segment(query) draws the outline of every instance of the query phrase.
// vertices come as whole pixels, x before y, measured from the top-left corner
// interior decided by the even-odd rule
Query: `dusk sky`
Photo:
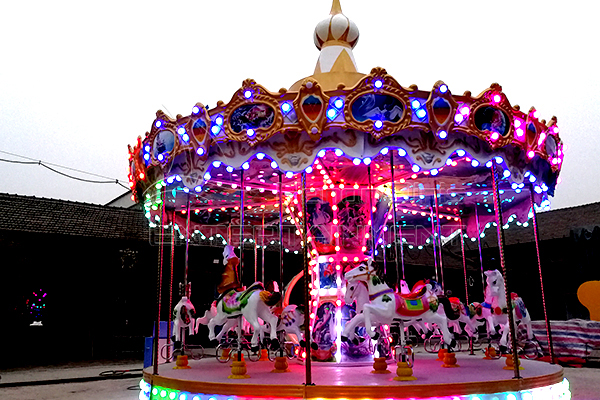
[[[244,79],[250,78],[274,92],[312,74],[319,54],[312,40],[315,25],[330,14],[331,0],[278,1],[274,0],[234,1],[115,2],[8,2],[3,5],[3,21],[0,27],[2,61],[0,65],[0,159],[28,161],[11,153],[116,179],[127,185],[127,146],[149,130],[159,108],[172,116],[189,114],[196,101],[214,107],[218,100],[229,101]],[[341,0],[343,13],[357,24],[361,36],[353,52],[360,72],[367,73],[374,67],[384,67],[404,88],[414,84],[429,91],[437,80],[443,80],[455,95],[470,90],[475,96],[497,81],[512,104],[519,104],[524,112],[534,105],[544,120],[557,115],[560,135],[567,146],[563,170],[551,208],[561,208],[599,201],[600,109],[597,41],[599,37],[596,14],[585,11],[584,2],[529,1],[525,2],[441,1],[410,2]],[[0,162],[0,192],[104,204],[126,191],[117,184],[86,183],[64,177],[41,166]],[[85,179],[107,181],[99,177],[61,168],[56,170]]]

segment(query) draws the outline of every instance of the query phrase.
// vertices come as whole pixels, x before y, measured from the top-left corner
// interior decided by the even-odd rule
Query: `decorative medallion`
[[[469,120],[468,127],[471,133],[483,140],[487,141],[490,146],[495,149],[506,145],[512,143],[514,134],[513,121],[513,111],[499,84],[493,83],[490,88],[485,91],[471,104],[472,116]]]
[[[298,94],[294,100],[293,103],[298,119],[299,124],[308,134],[312,140],[317,141],[320,137],[326,121],[326,106],[329,102],[329,97],[323,93],[322,89],[317,81],[313,79],[306,79],[299,89]]]
[[[408,91],[401,87],[394,78],[387,74],[386,70],[382,68],[374,68],[369,75],[365,76],[347,96],[344,111],[344,115],[348,126],[354,129],[366,132],[370,132],[375,140],[391,135],[407,127],[411,123],[412,111],[407,105],[409,102]]]
[[[257,84],[254,80],[248,79],[242,83],[242,87],[235,93],[229,104],[225,107],[224,118],[225,119],[224,128],[227,138],[231,140],[247,142],[250,146],[254,146],[259,143],[264,141],[277,132],[283,124],[283,117],[279,108],[277,95],[269,92],[265,88]]]
[[[446,84],[441,81],[437,81],[434,85],[426,104],[427,112],[429,116],[429,123],[432,132],[436,133],[436,136],[442,139],[446,139],[455,122],[453,116],[456,111],[458,106]]]
[[[177,121],[170,118],[163,111],[159,110],[156,114],[157,118],[154,121],[150,132],[144,141],[144,146],[148,155],[144,154],[148,163],[154,165],[161,164],[166,162],[179,152],[180,148],[180,141],[177,137],[176,131],[178,126]]]

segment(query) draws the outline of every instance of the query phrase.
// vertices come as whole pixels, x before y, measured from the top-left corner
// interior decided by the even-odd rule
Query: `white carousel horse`
[[[261,328],[259,318],[270,325],[270,338],[273,345],[277,343],[277,339],[276,330],[278,318],[270,312],[270,307],[273,306],[280,300],[281,296],[279,292],[270,293],[264,289],[262,283],[256,282],[246,290],[239,292],[231,290],[220,297],[217,301],[214,310],[211,308],[199,322],[202,323],[207,322],[209,330],[209,339],[212,340],[218,339],[215,333],[215,326],[225,325],[221,332],[225,332],[240,323],[230,321],[242,316],[252,326],[254,330],[251,342],[253,347],[257,347]],[[237,327],[241,332],[241,327]]]
[[[194,329],[195,325],[195,321],[194,317],[195,313],[195,309],[193,305],[187,296],[183,296],[179,302],[175,306],[173,311],[174,327],[175,340],[180,342],[181,338],[181,330],[188,327],[188,334],[192,335],[197,331]]]
[[[485,271],[486,278],[485,301],[476,307],[476,314],[472,319],[479,320],[484,319],[487,324],[487,328],[488,336],[496,333],[496,326],[500,324],[502,336],[500,340],[500,345],[506,347],[508,340],[509,327],[508,312],[505,293],[505,285],[503,275],[497,270]],[[532,339],[533,335],[531,327],[531,320],[530,315],[524,304],[523,300],[514,293],[511,293],[512,302],[511,306],[515,323],[519,322],[524,324],[526,327],[528,339]]]
[[[375,270],[372,266],[362,263],[345,274],[346,281],[362,281],[367,282],[370,302],[364,305],[362,314],[367,332],[371,338],[377,337],[377,333],[373,331],[373,327],[384,324],[390,325],[396,321],[410,323],[419,319],[425,322],[437,324],[442,333],[445,342],[452,347],[453,341],[452,335],[448,329],[446,318],[437,313],[438,302],[436,296],[428,296],[424,291],[408,298],[396,293],[381,279],[376,275]]]
[[[344,299],[345,303],[349,305],[355,303],[357,315],[347,322],[342,333],[342,341],[350,340],[354,341],[356,338],[355,328],[359,326],[364,326],[364,317],[362,314],[364,307],[364,305],[370,302],[367,283],[363,281],[348,281],[346,285],[346,291]],[[416,320],[406,324],[406,330],[410,324],[422,335],[425,335],[428,330],[420,321]],[[409,294],[410,290],[405,280],[401,280],[401,294]]]
[[[304,323],[304,314],[295,304],[290,304],[284,308],[279,316],[276,330],[279,332],[283,331],[287,334],[294,334],[299,342],[303,340],[303,333],[300,328]],[[264,332],[270,329],[269,322],[261,326],[260,335],[260,339],[262,340]]]

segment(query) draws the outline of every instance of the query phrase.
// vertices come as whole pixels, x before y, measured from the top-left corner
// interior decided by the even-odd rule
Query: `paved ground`
[[[0,387],[1,400],[137,400],[138,396],[139,370],[123,373],[122,379],[110,379],[95,381],[37,385],[33,386],[26,385],[11,387]],[[106,362],[84,363],[0,371],[1,378],[0,385],[37,381],[48,381],[66,379],[98,378],[100,373],[107,371],[118,371],[142,369],[142,362],[120,362],[104,361]],[[565,368],[565,375],[571,383],[571,389],[574,400],[600,400],[600,369],[592,368]],[[134,386],[135,390],[128,390]]]

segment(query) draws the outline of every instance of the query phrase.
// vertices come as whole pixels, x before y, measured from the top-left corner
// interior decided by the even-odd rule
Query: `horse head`
[[[431,287],[431,293],[438,297],[444,296],[444,292],[440,283],[432,279],[430,279],[426,281]]]
[[[490,270],[484,272],[486,276],[486,283],[487,285],[486,290],[486,294],[489,294],[490,297],[497,297],[504,296],[504,287],[505,289],[504,279],[501,273],[497,270]]]
[[[375,268],[369,264],[363,262],[356,267],[347,272],[344,276],[346,281],[369,281],[371,276],[376,275]]]
[[[409,287],[406,281],[405,280],[401,280],[400,283],[400,293],[403,294],[408,294],[411,292]]]
[[[230,245],[226,245],[223,252],[223,258],[224,256],[223,264],[226,265],[231,258],[237,257],[234,250],[234,247]]]

